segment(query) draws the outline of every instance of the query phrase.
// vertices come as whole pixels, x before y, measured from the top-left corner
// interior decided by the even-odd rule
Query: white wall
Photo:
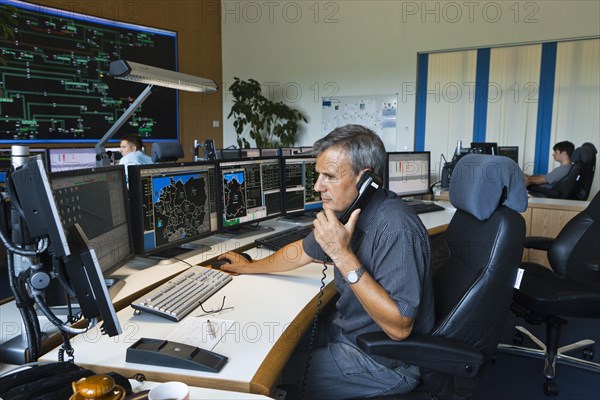
[[[477,47],[593,36],[600,34],[600,1],[417,1],[245,1],[222,0],[222,41],[224,105],[223,109],[224,145],[236,144],[235,135],[231,121],[225,119],[231,108],[231,95],[226,92],[235,75],[243,79],[252,78],[273,89],[267,93],[274,101],[282,100],[306,113],[310,120],[298,140],[298,145],[310,145],[320,137],[321,96],[399,93],[398,131],[402,133],[397,150],[413,149],[417,52]]]

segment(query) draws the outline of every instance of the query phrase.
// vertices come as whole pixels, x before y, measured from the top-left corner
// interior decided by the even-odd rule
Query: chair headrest
[[[151,149],[151,156],[153,162],[169,162],[176,161],[180,158],[183,158],[184,154],[182,145],[178,142],[153,142]]]
[[[468,154],[461,158],[453,169],[450,181],[450,200],[453,206],[471,214],[481,221],[488,219],[501,204],[518,212],[524,212],[528,205],[528,197],[522,171],[514,161],[507,157],[502,157],[480,154]]]
[[[595,147],[589,143],[587,143],[574,150],[571,156],[571,161],[575,163],[580,163],[578,162],[587,163],[592,162],[596,153]],[[592,147],[585,146],[589,145]]]
[[[581,147],[586,148],[591,151],[591,152],[593,155],[597,154],[597,150],[595,146],[591,143],[589,142],[585,142],[587,143],[583,143]]]

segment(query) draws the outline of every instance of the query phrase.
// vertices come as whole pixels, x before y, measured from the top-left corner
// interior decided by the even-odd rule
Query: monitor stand
[[[179,246],[166,249],[160,251],[151,255],[150,258],[166,259],[179,257],[184,254],[193,251],[198,253],[203,253],[211,250],[211,247],[203,244],[191,243],[187,243]]]
[[[402,201],[406,203],[406,204],[410,206],[410,205],[423,204],[424,202],[423,200],[412,198],[402,198]]]
[[[278,219],[278,221],[286,223],[291,223],[297,225],[306,225],[311,223],[314,222],[315,218],[316,218],[315,214],[302,214],[294,216],[294,215],[282,217]]]
[[[246,226],[235,228],[225,229],[225,232],[221,233],[220,235],[226,236],[230,238],[238,238],[236,239],[246,238],[257,235],[273,231],[276,229],[266,226],[256,225],[258,226]]]

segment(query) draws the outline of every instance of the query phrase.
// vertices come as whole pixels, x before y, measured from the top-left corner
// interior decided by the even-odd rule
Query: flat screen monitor
[[[6,178],[6,174],[8,170],[12,167],[13,161],[11,157],[12,151],[10,148],[4,148],[0,150],[0,184],[4,183]],[[43,148],[30,148],[29,150],[30,156],[40,155],[46,169],[48,169],[48,162],[47,149]]]
[[[282,153],[281,149],[277,148],[262,148],[264,149],[260,149],[261,155],[263,157],[274,157],[282,155]]]
[[[428,194],[430,190],[430,152],[425,151],[423,152],[387,152],[387,167],[384,182],[384,186],[389,190],[401,197]]]
[[[314,186],[318,177],[316,170],[316,157],[312,156],[299,156],[286,156],[282,157],[282,166],[284,177],[284,183],[285,187],[284,194],[284,207],[286,215],[296,215],[308,212],[318,211],[322,209],[322,203],[320,193],[314,190]]]
[[[503,156],[505,156],[511,159],[516,163],[518,164],[519,162],[519,147],[517,146],[498,146],[498,155]]]
[[[129,207],[124,168],[119,166],[72,170],[51,173],[51,185],[63,226],[66,230],[77,222],[80,226],[94,249],[102,271],[106,277],[129,260],[134,256],[129,213]]]
[[[0,14],[14,17],[16,26],[7,30],[0,44],[0,51],[4,56],[0,109],[0,143],[49,143],[97,143],[145,88],[139,83],[115,79],[108,74],[110,61],[122,59],[173,71],[177,71],[177,32],[81,14],[73,11],[73,5],[66,2],[57,2],[70,9],[64,10],[18,0],[1,0]],[[136,134],[153,141],[178,139],[178,91],[159,87],[160,93],[151,95],[119,131],[119,135]],[[135,20],[135,15],[127,18]]]
[[[261,156],[261,152],[260,149],[256,148],[245,148],[241,149],[241,157],[244,158],[254,158],[259,157]]]
[[[229,148],[225,149],[217,149],[216,152],[217,159],[234,159],[236,160],[241,158],[242,156],[241,150],[237,148]]]
[[[276,157],[260,157],[262,158],[233,160],[228,161],[223,160],[219,163],[220,177],[222,188],[221,196],[222,208],[222,223],[223,229],[232,229],[264,220],[281,216],[283,212],[281,193],[281,185],[280,160]]]
[[[83,316],[89,320],[103,319],[103,331],[110,336],[115,336],[122,332],[116,313],[107,289],[94,247],[88,240],[79,223],[75,223],[66,229],[61,222],[63,218],[58,211],[58,206],[55,201],[41,157],[30,157],[26,162],[11,175],[11,179],[14,184],[15,194],[12,200],[19,203],[24,215],[24,220],[32,237],[48,236],[56,257],[60,257],[64,262],[64,268],[56,268],[53,263],[53,276],[58,275],[62,276],[61,283],[70,287],[75,294]]]
[[[96,165],[96,152],[94,148],[86,148],[81,147],[77,148],[48,148],[48,154],[50,171],[53,172],[94,168]]]
[[[210,160],[192,163],[170,163],[128,166],[130,202],[135,253],[145,256],[176,248],[188,242],[196,240],[218,232],[220,227],[217,198],[217,176],[216,163]]]
[[[481,154],[498,155],[498,148],[497,143],[493,142],[471,142],[471,152],[475,154]]]

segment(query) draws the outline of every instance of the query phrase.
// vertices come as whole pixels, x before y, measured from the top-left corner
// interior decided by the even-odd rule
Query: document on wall
[[[225,333],[233,327],[235,321],[231,320],[195,317],[189,317],[177,324],[177,328],[166,338],[167,340],[181,343],[201,348],[207,350],[213,350]]]

